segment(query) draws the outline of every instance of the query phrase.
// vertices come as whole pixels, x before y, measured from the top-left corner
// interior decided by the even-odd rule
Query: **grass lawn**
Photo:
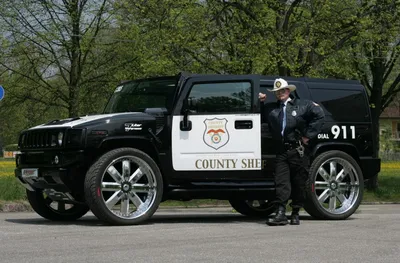
[[[0,200],[6,201],[19,200],[24,200],[25,191],[21,184],[18,182],[14,176],[15,160],[13,159],[8,159],[0,158]]]
[[[381,171],[378,177],[378,185],[379,185],[378,189],[374,191],[369,191],[365,189],[364,194],[363,202],[400,202],[400,162],[396,163],[382,163]]]
[[[374,191],[365,190],[364,195],[363,202],[400,202],[400,162],[383,162],[381,172],[379,175],[379,188]],[[25,190],[15,178],[14,173],[15,161],[12,159],[4,159],[0,158],[0,205],[6,201],[21,201],[26,200],[25,195]],[[228,201],[214,200],[195,200],[186,202],[176,201],[167,201],[161,204],[161,206],[185,206],[190,207],[224,205],[229,205]]]

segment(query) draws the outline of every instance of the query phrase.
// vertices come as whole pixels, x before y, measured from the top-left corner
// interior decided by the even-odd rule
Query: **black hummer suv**
[[[42,217],[52,220],[76,220],[91,210],[100,220],[117,225],[141,223],[151,217],[162,201],[169,200],[214,199],[228,200],[234,209],[245,215],[266,217],[273,212],[271,202],[275,193],[273,175],[275,157],[267,127],[262,121],[262,113],[258,94],[272,88],[275,77],[258,75],[202,75],[181,73],[176,76],[143,79],[126,82],[116,87],[102,114],[57,120],[22,131],[19,138],[20,154],[17,155],[15,175],[27,189],[27,197],[33,209]],[[374,155],[376,144],[373,136],[368,98],[362,85],[356,81],[284,77],[288,82],[297,86],[294,96],[314,101],[323,107],[326,115],[323,130],[310,144],[312,155],[305,210],[313,217],[327,219],[345,219],[354,213],[362,200],[364,180],[377,175],[380,170],[380,159]],[[275,97],[270,93],[265,103],[275,103]]]

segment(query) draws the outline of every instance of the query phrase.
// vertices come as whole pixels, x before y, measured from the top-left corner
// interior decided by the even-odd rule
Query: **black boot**
[[[292,211],[290,223],[290,225],[300,225],[299,214],[299,210],[298,208],[294,208]]]
[[[278,210],[275,217],[273,218],[268,219],[266,223],[268,225],[274,226],[277,225],[284,225],[288,224],[288,220],[285,214],[286,210],[287,209],[283,206],[279,206]]]

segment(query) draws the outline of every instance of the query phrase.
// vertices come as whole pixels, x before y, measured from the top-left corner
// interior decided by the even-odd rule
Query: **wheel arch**
[[[153,143],[151,139],[146,138],[142,137],[109,137],[111,138],[104,139],[99,146],[98,149],[99,156],[111,150],[124,147],[130,147],[135,148],[144,152],[150,156],[158,165],[160,164],[158,151]]]
[[[311,153],[311,161],[312,161],[319,155],[325,152],[335,150],[344,152],[348,154],[360,165],[360,161],[359,154],[355,146],[349,143],[323,143],[316,145],[313,149]]]

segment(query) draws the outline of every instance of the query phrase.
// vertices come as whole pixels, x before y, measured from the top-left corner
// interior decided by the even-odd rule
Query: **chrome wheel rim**
[[[118,217],[124,219],[134,219],[139,217],[146,213],[152,206],[157,195],[157,186],[155,174],[148,163],[137,157],[133,156],[123,156],[114,160],[108,165],[103,174],[101,180],[101,185],[100,189],[103,200],[108,210]]]
[[[337,215],[342,214],[353,208],[360,194],[360,183],[359,176],[354,166],[346,160],[341,158],[330,158],[320,165],[317,171],[313,187],[314,187],[313,191],[316,199],[319,204],[326,212]]]

